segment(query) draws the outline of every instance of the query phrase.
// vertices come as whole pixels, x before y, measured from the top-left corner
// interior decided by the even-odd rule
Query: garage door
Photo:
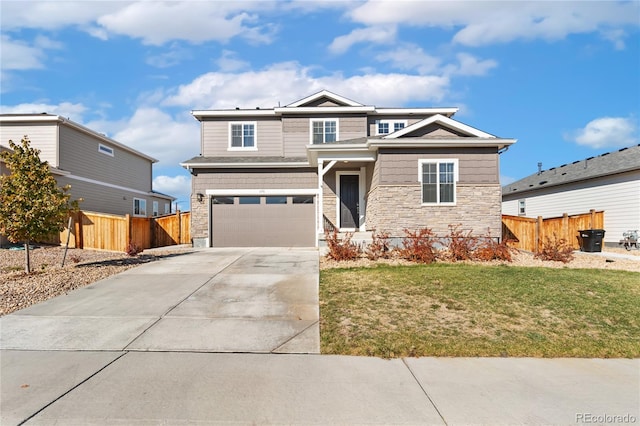
[[[311,195],[302,196],[235,196],[223,197],[215,196],[211,198],[212,242],[214,247],[247,247],[251,246],[260,247],[312,247],[316,245],[315,219],[315,197]]]

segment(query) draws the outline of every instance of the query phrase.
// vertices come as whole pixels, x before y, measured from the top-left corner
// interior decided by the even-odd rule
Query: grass
[[[383,357],[432,356],[598,357],[640,357],[640,274],[631,272],[589,269],[564,269],[456,264],[435,264],[408,266],[378,266],[373,268],[329,269],[320,272],[321,351],[326,354],[366,355]]]

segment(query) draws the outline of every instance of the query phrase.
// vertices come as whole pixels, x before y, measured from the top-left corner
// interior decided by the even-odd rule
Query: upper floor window
[[[338,139],[338,119],[311,119],[311,138],[312,144],[319,144],[331,142],[336,142]]]
[[[256,149],[256,122],[233,122],[229,124],[229,149]]]
[[[113,148],[110,147],[102,144],[99,144],[98,148],[98,152],[108,155],[112,157],[114,156],[114,152]]]
[[[377,135],[384,135],[392,133],[402,129],[407,125],[407,120],[376,120],[376,129]]]
[[[154,217],[159,215],[159,205],[158,201],[153,201],[152,206],[153,211],[153,215]]]
[[[458,180],[458,159],[439,159],[435,160],[419,160],[419,179],[422,189],[422,204],[435,204],[454,205],[456,202],[456,184]]]
[[[526,214],[526,207],[525,200],[518,200],[518,215],[523,216],[527,215]]]
[[[133,201],[133,210],[134,216],[141,216],[145,217],[147,216],[146,205],[146,200],[144,199],[134,198]]]

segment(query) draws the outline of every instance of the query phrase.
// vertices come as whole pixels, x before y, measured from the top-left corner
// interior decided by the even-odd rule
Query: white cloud
[[[174,43],[168,50],[156,55],[152,55],[147,57],[145,61],[148,65],[159,68],[168,68],[180,64],[183,60],[192,58],[191,52],[187,49],[181,47]]]
[[[533,2],[516,1],[508,2],[487,2],[483,1],[467,2],[435,2],[427,1],[403,2],[401,7],[394,1],[383,1],[377,0],[367,2],[349,12],[349,16],[355,22],[371,26],[399,24],[424,27],[438,27],[457,31],[453,37],[455,43],[470,46],[481,46],[496,43],[504,43],[519,39],[529,40],[533,39],[556,40],[562,39],[571,34],[599,32],[611,35],[611,30],[621,30],[627,27],[637,27],[640,10],[640,3],[634,1],[628,2],[601,1],[597,2],[543,2],[539,1]],[[620,48],[619,41],[624,34],[617,33],[613,44]]]
[[[393,42],[396,36],[396,30],[395,26],[374,26],[376,27],[361,28],[353,30],[350,34],[342,36],[336,37],[329,46],[329,51],[336,54],[341,54],[347,51],[353,45],[357,43],[368,42],[378,44],[387,44]]]
[[[482,76],[487,74],[489,70],[494,69],[498,65],[496,61],[490,59],[484,60],[480,60],[472,55],[465,53],[458,53],[457,58],[459,63],[448,68],[448,72],[454,75],[471,76]]]
[[[392,66],[398,69],[409,70],[415,70],[422,74],[432,73],[438,70],[442,61],[440,58],[427,54],[420,46],[413,44],[403,44],[396,49],[378,54],[375,59],[381,62],[390,62]]]
[[[252,41],[269,42],[270,27],[263,32],[259,25],[251,25],[257,18],[246,11],[253,8],[260,8],[258,4],[239,2],[219,2],[191,1],[189,2],[154,2],[151,7],[148,2],[135,2],[124,6],[113,12],[100,16],[97,20],[98,24],[110,32],[136,38],[141,38],[144,44],[161,45],[171,40],[185,40],[196,43],[212,40],[221,41],[226,41],[236,36],[244,35]]]
[[[224,50],[220,58],[216,62],[220,70],[224,72],[230,72],[248,68],[250,64],[246,61],[239,59],[236,53],[228,50]]]
[[[166,167],[176,166],[181,162],[198,154],[200,137],[198,123],[187,112],[177,118],[159,109],[151,107],[140,107],[130,119],[119,121],[95,121],[85,124],[91,129],[108,134],[113,139],[159,160],[157,166]]]
[[[565,138],[572,140],[581,145],[588,146],[592,148],[613,148],[629,146],[638,143],[638,129],[637,122],[633,118],[613,117],[601,117],[591,121],[583,128],[576,131],[571,135],[566,135]]]
[[[188,208],[188,200],[190,199],[191,187],[191,179],[186,170],[184,175],[169,176],[163,175],[158,176],[153,179],[153,190],[175,197],[180,204],[181,210],[185,209],[184,203],[185,201]]]
[[[46,0],[29,2],[13,1],[3,1],[0,17],[0,25],[4,31],[26,28],[36,28],[50,30],[60,29],[69,26],[82,26],[89,25],[102,15],[126,6],[128,3],[117,1],[71,1]]]
[[[413,75],[396,73],[382,74],[369,74],[346,77],[339,73],[314,78],[310,73],[310,69],[293,62],[274,64],[262,70],[237,73],[212,72],[201,75],[188,84],[179,86],[175,92],[167,97],[162,105],[186,107],[192,109],[231,109],[236,107],[245,108],[271,108],[279,104],[283,106],[321,90],[326,89],[366,104],[400,106],[413,101],[425,102],[440,101],[448,93],[450,82],[448,76],[434,75]]]
[[[87,107],[82,104],[77,103],[63,102],[57,105],[44,102],[36,102],[34,103],[27,103],[10,106],[0,105],[0,112],[4,114],[34,114],[47,113],[62,116],[78,123],[82,123],[83,114],[87,111]]]
[[[38,69],[44,67],[43,62],[45,55],[43,47],[31,45],[25,41],[12,39],[6,35],[0,36],[0,47],[2,54],[2,66],[3,70],[15,70]]]

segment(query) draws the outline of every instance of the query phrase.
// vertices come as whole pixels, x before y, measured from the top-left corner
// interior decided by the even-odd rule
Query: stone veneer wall
[[[501,238],[502,223],[501,218],[501,188],[499,184],[481,184],[467,185],[458,183],[457,188],[457,206],[421,206],[421,185],[379,185],[371,190],[367,199],[367,230],[389,231],[392,237],[403,237],[405,228],[412,230],[423,228],[429,228],[440,237],[449,234],[449,225],[462,224],[461,229],[466,230],[472,230],[475,235],[486,235],[489,231],[492,237]]]

